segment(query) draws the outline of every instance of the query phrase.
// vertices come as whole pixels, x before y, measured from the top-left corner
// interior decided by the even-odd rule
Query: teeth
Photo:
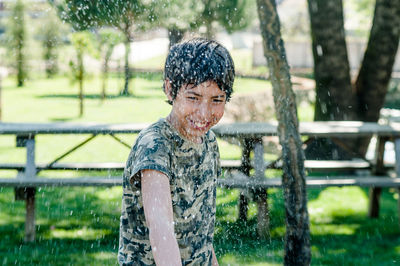
[[[195,122],[194,124],[198,127],[201,128],[206,126],[208,124],[206,123]]]

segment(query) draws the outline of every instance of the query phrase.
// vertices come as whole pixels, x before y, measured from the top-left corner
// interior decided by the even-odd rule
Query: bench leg
[[[378,218],[379,216],[380,205],[379,201],[382,189],[382,188],[377,187],[375,188],[370,188],[369,193],[369,210],[368,214],[370,218]]]
[[[268,195],[267,194],[267,190],[261,190],[257,192],[257,196],[256,197],[258,209],[258,214],[257,219],[258,217],[257,226],[257,232],[260,238],[265,239],[269,238],[269,221],[270,223],[268,208],[268,203],[267,199]]]
[[[239,204],[238,208],[239,210],[238,219],[241,221],[247,221],[248,202],[248,198],[247,197],[243,191],[240,192],[239,200]]]
[[[373,170],[373,174],[379,176],[386,175],[384,164],[385,143],[389,140],[387,137],[378,137],[377,140],[376,149],[375,147],[376,164]],[[374,187],[369,189],[369,212],[368,214],[370,218],[377,218],[379,217],[379,213],[380,207],[379,201],[382,189],[378,187]]]
[[[35,195],[36,189],[34,188],[26,188],[26,211],[25,232],[25,242],[33,242],[35,239],[35,233],[36,235],[35,226]]]
[[[242,158],[241,159],[242,163],[241,166],[241,170],[245,175],[249,176],[250,174],[251,165],[250,160],[250,153],[252,149],[252,141],[247,139],[243,142]],[[243,190],[241,190],[239,198],[238,209],[239,213],[238,214],[238,219],[243,222],[247,221],[248,204],[249,200],[247,195],[247,191]]]
[[[398,213],[399,225],[400,227],[400,188],[397,188],[398,198]]]

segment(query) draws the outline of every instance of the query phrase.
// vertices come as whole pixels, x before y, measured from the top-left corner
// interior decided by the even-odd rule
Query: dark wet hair
[[[222,91],[226,92],[226,99],[228,102],[233,91],[233,84],[235,75],[234,64],[228,50],[216,41],[200,38],[196,38],[173,45],[168,54],[165,65],[164,74],[164,80],[168,79],[171,85],[171,95],[174,100],[183,84],[192,84],[197,85],[206,81],[214,81]],[[171,104],[173,102],[167,101]]]

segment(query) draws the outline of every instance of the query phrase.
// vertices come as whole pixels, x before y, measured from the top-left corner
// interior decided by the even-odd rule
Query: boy
[[[233,62],[229,52],[217,42],[203,39],[195,39],[172,46],[166,60],[164,75],[164,91],[172,108],[170,114],[141,132],[128,158],[123,178],[123,189],[122,212],[120,223],[120,239],[118,261],[122,265],[218,265],[212,245],[215,219],[216,181],[221,172],[219,161],[219,153],[215,136],[210,130],[223,116],[225,103],[230,99],[235,74]]]

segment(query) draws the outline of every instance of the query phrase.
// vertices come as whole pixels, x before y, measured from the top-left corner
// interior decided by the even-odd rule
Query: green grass
[[[109,265],[115,264],[115,260],[118,243],[118,223],[121,194],[121,187],[108,189],[102,188],[48,188],[37,190],[37,241],[33,244],[25,244],[21,241],[24,233],[24,202],[13,200],[13,188],[0,188],[0,259],[0,263],[7,265],[15,264],[20,265],[35,264],[50,265]],[[311,221],[313,265],[392,265],[400,260],[400,241],[396,209],[395,192],[388,190],[383,190],[381,216],[378,220],[366,218],[367,206],[367,191],[359,188],[329,188],[324,190],[315,189],[309,190],[309,209]],[[282,265],[284,238],[284,208],[282,191],[275,189],[269,190],[269,198],[271,221],[271,240],[260,240],[255,233],[256,227],[256,218],[255,205],[251,203],[249,213],[250,220],[246,223],[236,221],[238,190],[219,189],[217,203],[217,220],[215,238],[215,249],[221,265]]]
[[[13,188],[0,188],[0,264],[7,265],[115,265],[118,242],[121,188],[111,188],[42,188],[37,190],[36,205],[37,229],[37,242],[30,244],[23,243],[25,212],[25,202],[14,200]],[[398,223],[397,202],[398,194],[392,190],[383,190],[381,201],[381,217],[377,219],[367,219],[368,191],[355,187],[314,189],[308,191],[313,265],[392,265],[400,262],[400,232]],[[132,83],[133,96],[123,97],[118,95],[123,81],[113,77],[109,83],[108,97],[104,102],[98,97],[101,85],[98,79],[94,78],[85,83],[85,112],[83,117],[78,117],[78,102],[76,85],[70,85],[68,78],[60,77],[50,80],[38,79],[28,81],[25,88],[15,88],[13,79],[3,81],[3,122],[53,122],[57,121],[117,123],[138,122],[150,122],[168,114],[170,108],[161,90],[161,74],[141,74],[135,76]],[[217,206],[217,221],[215,235],[215,249],[221,265],[281,265],[283,261],[285,224],[283,195],[280,189],[270,189],[268,199],[271,221],[271,240],[261,240],[256,235],[256,205],[251,202],[249,210],[249,221],[245,223],[236,220],[238,190],[218,189]],[[62,161],[74,162],[126,161],[129,150],[107,136],[97,138]],[[37,136],[37,162],[48,162],[88,136]],[[25,149],[15,148],[15,138],[7,136],[0,136],[0,162],[20,162],[25,160]],[[271,88],[267,81],[238,79],[235,85],[236,94]],[[240,148],[220,140],[221,157],[229,159],[240,158]],[[66,172],[40,172],[44,176],[76,176],[86,173]],[[133,143],[135,136],[121,135],[127,143]],[[14,176],[16,172],[2,171],[0,176]],[[306,110],[301,110],[302,115],[307,119]],[[274,159],[268,154],[266,159]]]

